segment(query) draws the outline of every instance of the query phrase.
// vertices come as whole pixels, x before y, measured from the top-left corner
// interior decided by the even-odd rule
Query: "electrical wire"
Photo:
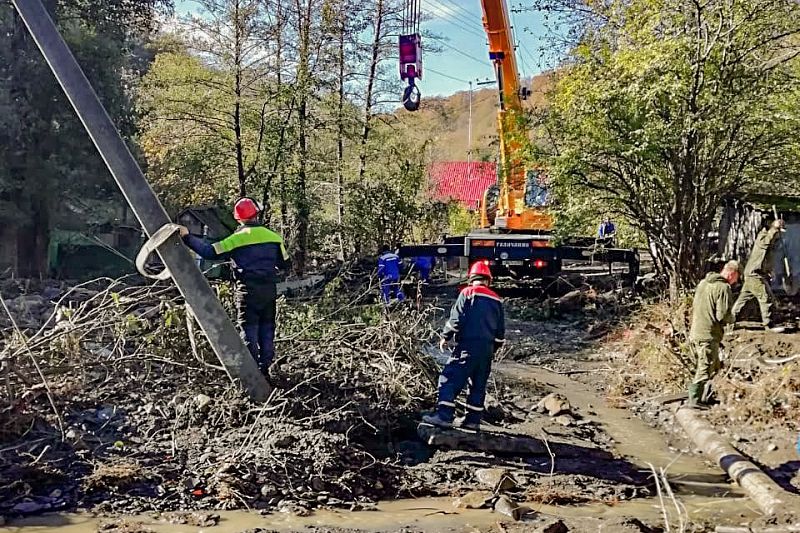
[[[478,58],[477,57],[467,53],[443,40],[437,39],[435,40],[450,49],[458,53],[463,56],[468,58],[485,66],[491,67],[491,64],[488,59],[483,60]]]
[[[430,67],[425,67],[426,71],[451,79],[451,80],[469,84],[470,82],[471,81],[463,79],[441,72],[436,70]]]
[[[482,33],[474,29],[470,28],[448,16],[448,12],[443,10],[440,6],[431,3],[430,0],[427,0],[427,8],[435,18],[441,19],[444,22],[458,28],[464,32],[478,38],[486,38],[485,33]]]
[[[439,0],[440,2],[444,2],[452,6],[459,12],[465,14],[462,16],[465,16],[471,20],[475,20],[473,18],[474,15],[462,6],[452,0]]]
[[[467,11],[462,7],[456,4],[451,0],[438,0],[438,6],[446,13],[452,17],[456,18],[469,27],[476,29],[482,33],[483,29],[482,23],[471,13]],[[433,3],[436,0],[428,0],[429,3]],[[452,8],[444,4],[446,1]]]

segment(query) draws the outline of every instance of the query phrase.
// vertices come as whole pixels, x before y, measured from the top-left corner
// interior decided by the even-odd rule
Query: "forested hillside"
[[[432,132],[432,141],[431,158],[436,161],[465,161],[470,158],[468,137],[470,110],[469,91],[460,91],[450,96],[425,98],[419,111],[411,116],[402,110],[396,112],[407,124],[413,124],[422,132]],[[493,84],[487,87],[474,90],[472,96],[472,151],[471,158],[475,160],[494,161],[498,157],[497,130],[498,94],[496,86]],[[523,81],[523,85],[529,88],[532,94],[524,104],[530,109],[540,109],[546,105],[546,92],[551,86],[552,75],[544,74]]]

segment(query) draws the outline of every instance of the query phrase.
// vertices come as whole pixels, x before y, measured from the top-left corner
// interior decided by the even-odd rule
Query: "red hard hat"
[[[478,261],[471,266],[468,276],[471,280],[474,277],[482,277],[491,280],[492,276],[491,271],[487,263],[483,261]]]
[[[258,215],[259,210],[254,200],[250,198],[241,198],[235,203],[234,210],[234,218],[238,221],[244,221],[252,219]]]

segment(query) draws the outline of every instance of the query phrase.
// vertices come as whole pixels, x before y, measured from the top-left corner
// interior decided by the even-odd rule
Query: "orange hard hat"
[[[245,197],[238,200],[234,206],[234,218],[238,221],[246,221],[255,218],[258,214],[259,210],[257,205],[253,199]]]
[[[472,265],[469,271],[468,275],[470,280],[474,278],[484,278],[490,280],[492,279],[492,274],[487,262],[483,261],[478,261]]]

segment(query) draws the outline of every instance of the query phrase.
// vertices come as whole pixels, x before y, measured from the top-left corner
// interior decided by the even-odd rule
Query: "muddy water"
[[[298,517],[279,513],[263,516],[255,512],[223,512],[218,526],[203,528],[195,526],[170,524],[145,515],[128,518],[133,523],[138,523],[156,533],[197,533],[204,530],[213,533],[239,533],[247,529],[259,527],[282,532],[300,531],[313,527],[357,529],[364,532],[377,532],[396,531],[404,527],[425,531],[471,532],[492,530],[498,521],[507,522],[506,518],[486,510],[455,510],[451,500],[446,498],[426,498],[380,503],[377,511],[354,513],[349,512],[321,511],[307,517]],[[533,512],[525,521],[537,521],[549,516],[577,520],[583,525],[581,531],[603,530],[600,525],[605,520],[626,517],[636,517],[648,524],[662,524],[661,506],[654,500],[638,500],[611,506],[600,504],[577,506],[552,506],[536,504],[529,505]],[[686,518],[691,521],[711,521],[718,524],[736,524],[759,516],[746,500],[735,498],[725,499],[692,496],[681,500],[686,508]],[[88,533],[96,531],[102,520],[84,514],[58,514],[33,517],[15,521],[8,527],[0,528],[2,533]]]

